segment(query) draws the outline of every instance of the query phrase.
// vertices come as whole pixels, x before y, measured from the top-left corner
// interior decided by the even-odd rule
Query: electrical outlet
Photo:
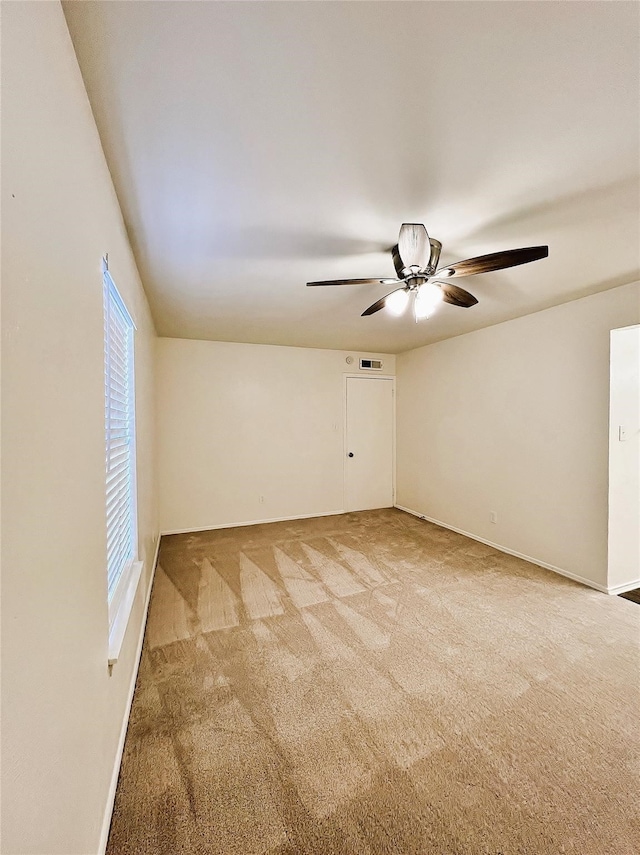
[[[491,511],[490,514],[490,522],[494,524],[497,524],[498,519],[497,518],[497,512],[495,511]]]
[[[262,496],[259,496],[259,503],[264,503],[264,496],[260,495]]]

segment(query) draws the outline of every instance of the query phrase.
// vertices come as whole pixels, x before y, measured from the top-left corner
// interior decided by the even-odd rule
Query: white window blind
[[[109,611],[111,624],[116,613],[125,578],[137,556],[137,540],[135,474],[134,337],[134,324],[106,268],[103,273],[104,281],[105,392],[106,484],[107,568]]]

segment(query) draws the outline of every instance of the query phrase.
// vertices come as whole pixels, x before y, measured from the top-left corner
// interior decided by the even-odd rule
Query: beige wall
[[[607,508],[609,380],[609,330],[638,322],[640,318],[640,285],[632,284],[406,353],[398,356],[397,403],[397,504],[605,587],[607,583]],[[490,511],[497,512],[497,524],[490,523]]]
[[[640,584],[640,325],[611,331],[610,411],[609,426],[609,528],[608,583],[609,587],[636,585]]]
[[[366,354],[327,350],[160,338],[158,342],[158,457],[161,531],[171,531],[341,511],[343,507],[343,374],[358,373],[358,359]],[[395,356],[377,354],[383,358],[383,373],[395,373]],[[344,361],[350,355],[354,358],[351,366]]]
[[[3,132],[2,137],[2,850],[3,854],[78,855],[97,853],[135,660],[157,531],[153,469],[154,447],[154,330],[59,3],[2,3]],[[101,256],[108,251],[111,271],[136,321],[139,521],[140,551],[146,565],[121,656],[110,676],[107,666],[108,628],[105,557],[103,321]]]

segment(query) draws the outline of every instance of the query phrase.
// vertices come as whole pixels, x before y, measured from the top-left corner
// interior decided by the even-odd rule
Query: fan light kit
[[[548,246],[538,246],[498,252],[461,261],[438,269],[438,264],[442,247],[441,242],[429,237],[424,224],[405,223],[401,226],[398,242],[391,250],[397,278],[378,278],[308,282],[307,286],[323,286],[373,284],[401,285],[371,305],[362,313],[362,317],[371,315],[385,308],[392,314],[398,316],[404,313],[413,296],[413,309],[416,322],[431,317],[442,301],[465,309],[479,302],[473,295],[448,281],[453,278],[500,270],[548,257]]]

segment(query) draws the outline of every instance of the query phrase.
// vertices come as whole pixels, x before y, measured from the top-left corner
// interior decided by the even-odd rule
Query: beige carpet
[[[422,855],[635,855],[640,851],[638,690],[640,606],[601,594],[394,509],[164,538],[152,596],[146,638],[121,771],[108,850],[109,855],[258,855],[418,853]]]

